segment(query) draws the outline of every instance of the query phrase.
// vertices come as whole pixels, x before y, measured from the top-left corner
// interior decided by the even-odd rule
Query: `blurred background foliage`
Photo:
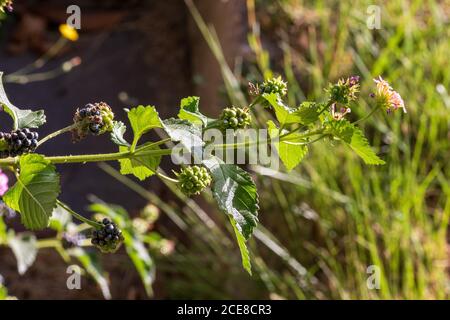
[[[378,113],[363,125],[377,151],[387,164],[383,166],[367,166],[340,145],[315,145],[299,167],[289,174],[255,166],[251,168],[259,189],[261,200],[260,225],[250,243],[254,274],[250,278],[241,267],[239,252],[234,242],[225,217],[216,211],[209,195],[193,199],[187,198],[170,184],[165,185],[172,194],[162,196],[121,175],[111,166],[101,163],[100,168],[161,211],[169,222],[157,224],[158,234],[154,233],[151,243],[161,243],[165,238],[173,240],[174,247],[160,246],[153,250],[157,273],[155,285],[156,296],[168,298],[240,299],[444,299],[449,297],[448,258],[448,225],[450,214],[450,111],[450,73],[447,67],[450,49],[450,5],[445,1],[378,1],[381,11],[381,30],[372,30],[367,27],[368,9],[372,1],[353,1],[247,0],[248,42],[243,56],[228,64],[223,53],[220,40],[213,27],[205,23],[192,2],[187,0],[188,9],[201,33],[220,65],[224,86],[221,92],[231,105],[247,105],[247,82],[261,81],[274,75],[282,75],[289,84],[288,104],[295,107],[305,100],[321,100],[327,83],[354,74],[360,75],[362,80],[361,105],[353,109],[350,117],[361,117],[370,112],[370,93],[374,76],[383,75],[403,97],[408,113]],[[368,269],[372,264],[380,268],[380,290],[370,290],[367,285]],[[254,115],[262,120],[268,116],[259,108]],[[0,286],[0,296],[6,295],[6,290]]]

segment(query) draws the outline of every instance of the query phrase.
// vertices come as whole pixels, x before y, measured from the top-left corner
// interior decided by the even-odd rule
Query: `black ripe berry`
[[[91,243],[105,253],[111,253],[115,252],[119,248],[121,244],[124,239],[122,233],[114,222],[110,221],[107,217],[102,220],[102,228],[92,231],[92,236]]]
[[[109,105],[103,102],[93,103],[95,104],[90,103],[86,104],[83,108],[78,108],[75,114],[73,119],[75,127],[72,131],[72,139],[74,143],[81,140],[90,134],[95,135],[99,135],[112,130],[113,121],[114,115]]]
[[[2,149],[0,154],[1,158],[9,157],[13,157],[27,153],[34,152],[37,146],[38,142],[37,140],[38,136],[38,132],[32,132],[27,128],[14,130],[9,133],[0,132],[0,147]]]
[[[91,133],[95,135],[99,134],[100,130],[100,128],[101,128],[99,124],[93,123],[89,125],[89,129]]]

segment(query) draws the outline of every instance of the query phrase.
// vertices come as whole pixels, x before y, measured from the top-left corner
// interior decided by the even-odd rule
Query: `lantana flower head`
[[[399,93],[394,90],[389,84],[388,82],[383,79],[380,75],[377,79],[374,79],[377,87],[376,93],[374,95],[377,100],[377,104],[385,108],[389,112],[392,110],[396,110],[402,108],[405,114],[407,112],[402,98]]]

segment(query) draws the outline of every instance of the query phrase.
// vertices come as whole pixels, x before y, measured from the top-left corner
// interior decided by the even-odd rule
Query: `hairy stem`
[[[171,149],[158,149],[160,150],[137,151],[139,152],[132,153],[129,151],[101,154],[72,155],[60,156],[49,156],[43,157],[51,163],[55,164],[78,163],[96,162],[105,161],[111,161],[128,158],[132,158],[136,156],[143,156],[147,155],[162,156],[171,154]],[[15,165],[19,163],[19,156],[14,158],[10,158],[0,159],[0,166],[6,166]]]
[[[71,125],[56,131],[48,135],[39,141],[37,146],[39,147],[41,145],[47,141],[59,135],[70,131],[75,128],[76,128],[76,124],[73,124]]]
[[[381,105],[379,105],[377,106],[370,111],[367,115],[362,118],[361,118],[358,120],[353,122],[354,125],[358,124],[362,122],[363,122],[369,118],[379,109],[380,109]]]
[[[55,248],[61,246],[61,244],[60,240],[56,239],[51,239],[51,238],[49,239],[43,239],[37,240],[36,245],[36,246],[38,249],[49,248]]]
[[[173,183],[178,183],[179,181],[179,180],[172,178],[171,178],[159,171],[156,172],[156,173],[158,177],[159,177]]]
[[[71,209],[65,204],[59,200],[57,200],[57,204],[59,205],[67,211],[77,219],[95,228],[101,228],[102,226],[102,224],[96,222],[86,218],[77,213]]]

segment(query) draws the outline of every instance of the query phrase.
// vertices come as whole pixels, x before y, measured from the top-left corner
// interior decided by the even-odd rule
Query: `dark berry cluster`
[[[111,253],[117,251],[124,239],[122,233],[115,223],[108,219],[109,218],[104,218],[102,222],[102,227],[99,229],[93,231],[92,236],[91,243],[105,253]]]
[[[122,233],[119,229],[116,224],[107,218],[104,218],[102,222],[102,228],[98,230],[93,230],[92,236],[91,243],[105,253],[111,253],[116,251],[120,246],[120,245],[124,239]]]
[[[9,133],[0,132],[0,140],[2,143],[2,151],[0,151],[0,157],[3,158],[10,157],[14,157],[26,153],[32,152],[36,149],[38,142],[39,136],[37,132],[32,132],[27,128],[19,129],[12,131]]]
[[[111,131],[113,123],[114,115],[109,105],[103,102],[98,103],[90,103],[81,108],[78,108],[73,119],[75,127],[72,131],[73,141],[75,142],[80,140],[84,138],[89,134],[98,135],[103,133],[107,131]]]
[[[250,125],[251,121],[251,117],[249,113],[249,108],[243,108],[231,107],[229,108],[225,108],[221,114],[220,119],[220,124],[223,129],[241,129],[245,128]]]
[[[180,172],[176,174],[179,180],[178,184],[180,188],[183,193],[189,196],[200,193],[200,192],[211,184],[212,179],[209,173],[206,168],[198,166],[188,166],[190,167],[183,168]]]

